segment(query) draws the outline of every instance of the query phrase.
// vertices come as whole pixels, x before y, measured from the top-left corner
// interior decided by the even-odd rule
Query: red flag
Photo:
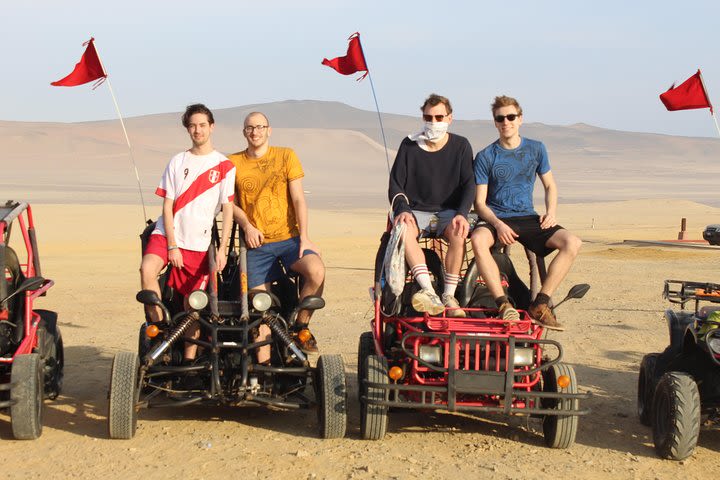
[[[349,75],[359,71],[365,71],[364,75],[357,79],[359,81],[366,77],[369,73],[366,64],[358,32],[356,32],[348,38],[349,42],[347,53],[345,57],[337,57],[330,60],[323,59],[322,64],[330,67],[344,75]]]
[[[705,108],[709,108],[712,115],[713,109],[703,83],[700,70],[699,71],[677,87],[673,84],[670,89],[660,95],[661,101],[669,111]]]
[[[88,45],[80,60],[76,65],[73,71],[68,75],[62,79],[50,84],[54,86],[77,86],[99,79],[103,79],[98,84],[102,83],[107,76],[103,68],[94,45],[94,38],[92,38],[83,44],[83,46]]]

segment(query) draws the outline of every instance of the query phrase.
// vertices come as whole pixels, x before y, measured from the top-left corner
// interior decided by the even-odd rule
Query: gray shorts
[[[413,210],[412,213],[415,218],[420,233],[420,237],[440,237],[446,228],[457,214],[456,210],[451,210],[450,209],[437,212],[428,212]]]

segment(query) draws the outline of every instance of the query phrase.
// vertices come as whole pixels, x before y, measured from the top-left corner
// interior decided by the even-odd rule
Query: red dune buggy
[[[494,302],[478,275],[471,249],[466,249],[462,279],[456,295],[467,318],[451,318],[446,311],[435,317],[414,311],[409,300],[418,287],[409,277],[401,294],[396,297],[387,288],[383,271],[383,262],[389,234],[384,233],[376,259],[374,286],[374,318],[371,322],[372,330],[361,335],[358,352],[358,379],[361,407],[361,434],[364,439],[380,439],[386,434],[389,408],[434,409],[456,412],[482,412],[542,417],[545,444],[554,448],[567,448],[575,441],[579,415],[587,414],[588,410],[579,408],[579,400],[588,397],[588,393],[579,393],[573,366],[562,363],[563,349],[559,342],[547,338],[543,327],[532,322],[525,310],[530,300],[529,290],[517,276],[508,255],[497,251],[494,255],[502,272],[507,293],[519,310],[520,320],[508,321],[498,318]],[[445,242],[438,239],[421,240],[426,260],[437,294],[443,287],[443,264],[441,260],[446,250]],[[574,286],[565,299],[583,297],[590,285],[583,284]]]
[[[64,360],[62,339],[57,322],[57,313],[34,308],[34,302],[39,296],[44,295],[55,282],[42,278],[35,230],[31,207],[26,203],[8,200],[0,209],[0,269],[3,273],[0,283],[0,408],[9,408],[13,434],[16,439],[36,439],[42,434],[43,398],[55,399],[59,395],[62,385]],[[23,256],[19,258],[15,249],[9,246],[13,225],[19,228],[22,246],[19,251]]]

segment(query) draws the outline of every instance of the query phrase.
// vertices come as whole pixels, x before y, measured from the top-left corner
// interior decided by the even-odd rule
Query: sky
[[[51,87],[49,83],[68,75],[83,53],[82,43],[92,36],[124,117],[181,111],[190,103],[201,102],[214,109],[292,99],[337,101],[366,110],[375,110],[371,82],[341,75],[321,64],[322,59],[345,55],[349,34],[359,32],[381,112],[416,115],[424,98],[432,92],[447,96],[453,104],[455,119],[491,119],[489,105],[496,94],[515,96],[524,109],[524,121],[558,125],[584,123],[609,129],[691,136],[720,137],[708,109],[667,112],[657,96],[701,69],[711,101],[720,106],[720,2],[716,0],[531,1],[495,2],[480,0],[457,1],[231,0],[214,1],[158,0],[89,1],[67,0],[4,0],[1,12],[0,44],[4,45],[0,85],[0,120],[78,122],[118,118],[107,86]]]

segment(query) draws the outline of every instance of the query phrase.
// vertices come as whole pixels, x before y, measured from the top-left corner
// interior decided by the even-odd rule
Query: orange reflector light
[[[399,380],[403,375],[403,371],[401,367],[397,366],[392,366],[394,367],[391,367],[388,374],[391,379],[395,381]]]
[[[566,375],[560,375],[557,380],[557,385],[561,388],[565,388],[569,386],[570,384],[570,377]]]
[[[298,332],[297,337],[300,342],[304,343],[308,341],[312,336],[312,335],[308,329],[303,329]]]
[[[152,338],[156,337],[159,333],[160,332],[159,328],[155,325],[151,325],[146,328],[145,332],[147,336],[147,337]]]

